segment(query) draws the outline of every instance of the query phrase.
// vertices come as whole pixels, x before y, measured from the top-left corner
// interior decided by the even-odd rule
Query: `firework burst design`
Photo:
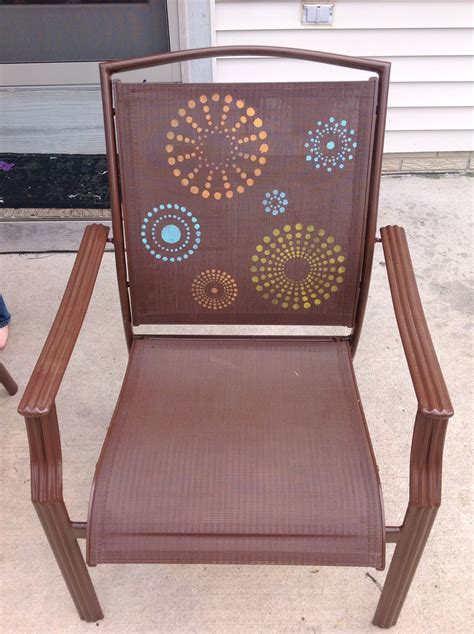
[[[201,243],[201,226],[193,213],[177,203],[166,203],[154,208],[146,214],[142,222],[140,235],[142,243],[151,256],[158,260],[171,263],[180,262],[187,259],[195,253]]]
[[[268,141],[263,121],[254,108],[242,99],[235,99],[232,95],[215,93],[210,96],[202,95],[198,98],[188,100],[185,106],[177,110],[177,116],[171,120],[165,149],[168,156],[167,161],[180,183],[192,193],[207,199],[221,200],[225,198],[232,199],[236,193],[241,194],[254,185],[267,161]]]
[[[271,192],[267,192],[262,202],[263,207],[265,212],[276,216],[276,215],[284,213],[288,204],[288,200],[285,192],[282,192],[274,188]]]
[[[305,143],[306,155],[306,161],[313,161],[316,169],[326,169],[327,172],[331,172],[336,169],[343,169],[347,161],[353,160],[355,151],[357,147],[357,143],[355,139],[355,130],[350,128],[345,119],[338,121],[332,115],[327,122],[317,121],[317,126],[314,131],[308,130],[309,141]]]
[[[281,229],[274,229],[271,235],[264,236],[260,244],[256,246],[256,252],[252,257],[251,272],[256,291],[260,293],[263,299],[270,301],[273,305],[292,310],[307,309],[318,306],[325,300],[329,300],[332,294],[336,293],[344,280],[345,268],[344,264],[345,260],[341,246],[335,243],[335,238],[322,229],[317,229],[312,225],[297,224],[293,225],[286,225]]]
[[[236,283],[231,275],[218,269],[207,269],[196,276],[192,283],[191,293],[194,299],[201,306],[210,310],[220,310],[226,308],[235,301],[238,292]]]

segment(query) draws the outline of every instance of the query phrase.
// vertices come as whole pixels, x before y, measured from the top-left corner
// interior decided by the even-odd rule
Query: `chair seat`
[[[124,382],[97,468],[89,508],[87,555],[89,564],[126,562],[253,563],[372,566],[379,569],[384,567],[384,519],[378,474],[355,380],[347,342],[300,339],[210,338],[180,338],[135,339]]]

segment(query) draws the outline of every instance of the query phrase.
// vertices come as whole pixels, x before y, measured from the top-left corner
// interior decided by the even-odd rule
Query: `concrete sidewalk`
[[[53,319],[74,260],[73,254],[0,255],[1,288],[12,314],[11,339],[0,357],[21,386],[18,395],[9,398],[0,387],[0,412],[2,439],[1,538],[2,551],[1,632],[52,633],[78,632],[243,633],[377,632],[370,624],[386,573],[373,570],[311,567],[179,566],[100,566],[90,571],[106,618],[96,625],[80,622],[29,499],[30,478],[26,431],[15,409]],[[471,445],[472,431],[472,293],[469,286],[469,271],[472,258],[472,179],[466,176],[383,178],[379,226],[397,223],[406,227],[426,314],[456,412],[448,430],[444,463],[443,504],[395,632],[466,633],[474,630],[470,600],[472,577]],[[58,407],[63,447],[65,496],[72,519],[85,520],[90,487],[98,454],[120,387],[127,359],[115,281],[113,254],[107,252],[84,327],[60,391]],[[388,524],[401,524],[407,499],[410,444],[416,403],[394,320],[381,248],[378,244],[364,333],[356,361],[359,385],[381,475]],[[388,546],[388,562],[394,547]]]

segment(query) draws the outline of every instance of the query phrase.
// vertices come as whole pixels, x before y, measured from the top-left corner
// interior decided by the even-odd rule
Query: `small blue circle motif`
[[[140,234],[142,243],[151,256],[160,261],[173,263],[187,260],[199,247],[201,240],[201,226],[193,213],[177,203],[166,203],[154,208],[147,213],[142,222]]]
[[[308,130],[309,141],[305,143],[305,148],[307,153],[305,157],[308,162],[313,162],[316,169],[326,169],[327,172],[333,172],[334,169],[343,169],[347,161],[353,160],[357,143],[355,139],[355,130],[350,128],[345,119],[337,121],[335,117],[331,116],[328,122],[317,121],[316,128],[314,131]]]
[[[263,200],[262,199],[262,204],[266,213],[270,213],[274,216],[284,213],[288,204],[288,200],[286,196],[285,192],[281,192],[274,188],[271,192],[267,192]]]
[[[181,230],[177,225],[173,224],[167,224],[161,231],[161,237],[165,242],[170,244],[174,244],[180,240],[181,236]]]

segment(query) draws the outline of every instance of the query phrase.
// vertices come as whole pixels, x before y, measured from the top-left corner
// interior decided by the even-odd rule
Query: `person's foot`
[[[8,325],[4,326],[5,327],[0,328],[0,349],[2,349],[7,345],[9,327]]]

